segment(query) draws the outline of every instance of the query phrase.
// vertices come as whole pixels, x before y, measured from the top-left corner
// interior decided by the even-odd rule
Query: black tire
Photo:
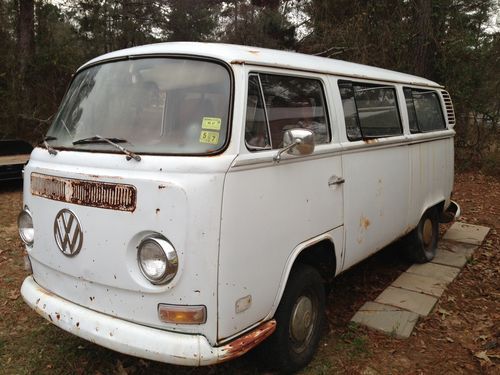
[[[316,269],[307,265],[297,264],[292,270],[279,306],[276,312],[275,317],[277,324],[276,330],[270,338],[263,343],[260,353],[265,364],[281,372],[286,373],[294,372],[306,366],[312,359],[317,349],[325,323],[325,291],[323,281]]]
[[[407,256],[411,262],[422,263],[431,261],[435,257],[437,249],[437,245],[439,234],[439,215],[437,209],[434,207],[426,211],[420,220],[416,228],[408,235],[406,249]]]

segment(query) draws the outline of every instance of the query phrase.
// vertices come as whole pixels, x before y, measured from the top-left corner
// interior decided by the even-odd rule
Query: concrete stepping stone
[[[375,299],[375,302],[382,304],[398,307],[418,314],[422,316],[427,316],[432,310],[438,299],[436,297],[413,291],[389,286]]]
[[[490,229],[487,227],[468,224],[456,222],[448,229],[442,239],[477,245],[480,245],[488,233]]]
[[[463,255],[468,259],[471,257],[474,252],[478,247],[477,245],[455,242],[451,241],[441,240],[438,244],[438,251],[443,250],[452,251],[450,252],[458,253]]]
[[[432,263],[426,263],[424,264],[415,264],[410,267],[406,272],[426,277],[430,277],[446,282],[447,284],[454,280],[459,273],[460,269],[453,267]]]
[[[417,292],[427,294],[436,297],[440,297],[443,293],[445,289],[447,284],[445,281],[441,280],[431,277],[418,275],[405,272],[398,277],[392,284],[393,287],[395,287]]]
[[[442,249],[438,249],[435,258],[430,262],[433,263],[438,264],[455,267],[461,269],[466,263],[468,258],[464,254],[446,250]]]
[[[384,305],[374,302],[366,302],[357,312],[351,320],[354,322],[382,332],[401,338],[408,338],[418,320],[419,314],[412,312],[403,310],[396,307]]]
[[[458,223],[454,223],[446,233],[438,245],[438,251],[433,261],[425,264],[415,264],[402,274],[376,298],[375,302],[368,302],[353,316],[352,321],[383,332],[402,338],[406,338],[410,336],[419,316],[426,316],[431,312],[439,298],[443,293],[447,285],[453,281],[489,232],[489,228],[481,226]]]

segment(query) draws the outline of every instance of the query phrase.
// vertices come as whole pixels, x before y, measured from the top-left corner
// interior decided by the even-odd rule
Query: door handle
[[[330,177],[328,181],[328,186],[343,184],[345,181],[345,179],[341,177],[335,176],[337,175],[334,175]]]

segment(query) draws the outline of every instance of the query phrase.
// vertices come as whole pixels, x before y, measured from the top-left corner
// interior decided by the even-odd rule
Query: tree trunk
[[[415,39],[416,44],[415,53],[415,74],[427,78],[431,78],[434,53],[432,46],[433,46],[433,42],[432,5],[431,0],[417,0],[415,3],[415,13],[416,19],[415,19],[417,35]]]
[[[34,53],[35,45],[34,37],[35,38],[34,28],[35,26],[35,7],[34,0],[21,0],[19,3],[18,32],[18,37],[17,41],[18,45],[19,61],[19,75],[21,91],[22,95],[26,93],[27,75],[28,66],[30,63]]]

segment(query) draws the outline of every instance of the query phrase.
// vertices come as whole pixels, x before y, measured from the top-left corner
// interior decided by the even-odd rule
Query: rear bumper
[[[449,223],[455,220],[460,216],[461,212],[460,206],[455,201],[451,200],[450,199],[450,203],[446,209],[441,213],[440,220],[441,223]]]
[[[24,281],[21,288],[21,293],[26,303],[39,314],[57,326],[75,335],[97,344],[122,353],[152,360],[180,365],[197,366],[208,365],[223,362],[242,355],[257,345],[274,332],[276,324],[274,320],[266,322],[232,342],[218,347],[213,347],[204,336],[198,335],[174,333],[140,325],[94,311],[68,301],[53,294],[39,286],[30,275]]]

